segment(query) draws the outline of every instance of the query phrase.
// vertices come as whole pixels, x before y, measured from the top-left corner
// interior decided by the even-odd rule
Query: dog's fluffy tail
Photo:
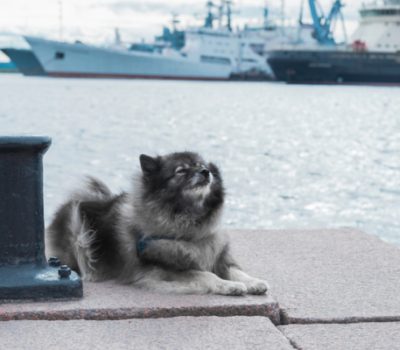
[[[67,264],[80,273],[84,279],[89,280],[94,279],[94,265],[96,262],[96,252],[93,247],[96,239],[96,232],[92,229],[87,221],[87,217],[83,209],[84,203],[102,203],[111,199],[113,195],[109,188],[101,181],[92,177],[87,177],[86,182],[84,187],[73,192],[66,203],[60,207],[46,231],[46,256],[58,256],[63,264]]]
[[[70,200],[75,201],[85,201],[102,200],[106,200],[110,199],[113,195],[110,189],[100,180],[91,176],[87,176],[85,179],[85,184],[83,187],[76,190],[70,195]]]

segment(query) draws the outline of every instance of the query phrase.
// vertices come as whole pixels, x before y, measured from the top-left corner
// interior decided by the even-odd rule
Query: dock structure
[[[10,349],[42,349],[55,344],[62,349],[86,349],[91,348],[134,349],[307,349],[375,349],[397,349],[400,345],[400,251],[398,247],[385,243],[376,237],[353,229],[308,230],[244,230],[230,231],[233,250],[243,268],[253,275],[268,280],[272,290],[265,296],[230,297],[211,295],[182,295],[156,294],[109,282],[95,283],[88,282],[84,284],[84,299],[56,302],[15,303],[7,302],[0,304],[0,337],[3,348]]]

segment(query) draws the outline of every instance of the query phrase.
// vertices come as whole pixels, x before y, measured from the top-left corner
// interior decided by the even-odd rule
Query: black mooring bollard
[[[0,300],[11,299],[45,299],[82,297],[82,284],[78,275],[73,271],[69,275],[59,272],[60,267],[53,263],[47,265],[44,253],[43,185],[43,175],[42,158],[51,143],[51,139],[47,137],[0,137]]]

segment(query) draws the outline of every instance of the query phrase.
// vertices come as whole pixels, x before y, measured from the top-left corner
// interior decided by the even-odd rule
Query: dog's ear
[[[160,160],[157,156],[157,158],[153,158],[149,156],[143,154],[141,155],[140,156],[140,162],[141,168],[143,172],[145,175],[149,175],[156,172],[160,169]]]

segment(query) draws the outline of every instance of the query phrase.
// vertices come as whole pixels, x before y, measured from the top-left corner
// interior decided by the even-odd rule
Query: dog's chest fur
[[[210,225],[203,226],[196,224],[192,217],[188,217],[184,215],[176,216],[172,221],[168,214],[159,208],[152,210],[148,207],[138,206],[134,206],[130,200],[121,207],[121,212],[119,228],[119,232],[126,232],[130,237],[131,243],[127,245],[137,247],[138,242],[141,238],[146,240],[146,252],[140,258],[144,261],[148,260],[155,261],[169,261],[172,268],[185,270],[192,268],[205,271],[211,271],[215,270],[218,260],[227,248],[227,240],[226,236],[211,229]],[[182,266],[176,266],[173,261],[179,261]]]

